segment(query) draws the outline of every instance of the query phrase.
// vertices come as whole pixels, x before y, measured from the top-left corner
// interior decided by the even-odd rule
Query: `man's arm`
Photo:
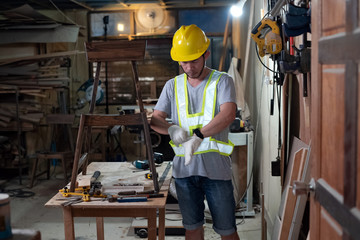
[[[150,124],[152,129],[161,134],[167,135],[168,134],[168,129],[171,125],[166,120],[167,114],[164,112],[158,110],[154,110],[153,114],[152,115]]]
[[[169,133],[170,137],[175,145],[178,146],[184,142],[187,141],[188,137],[187,132],[182,128],[176,125],[172,125],[167,122],[166,119],[167,114],[164,112],[158,110],[154,110],[153,117],[152,115],[150,126],[151,124],[152,129],[161,134],[167,135]]]
[[[231,124],[234,120],[236,116],[236,104],[232,102],[228,102],[223,104],[220,106],[220,112],[205,126],[201,129],[201,132],[205,138],[206,137],[212,136],[222,131]]]

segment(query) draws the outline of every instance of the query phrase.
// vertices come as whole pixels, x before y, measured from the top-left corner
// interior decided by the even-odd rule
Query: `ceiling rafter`
[[[0,0],[0,11],[4,11],[16,8],[25,4],[29,4],[35,9],[48,9],[52,10],[54,5],[63,10],[72,9],[83,9],[91,11],[96,11],[107,10],[111,11],[135,9],[144,4],[154,3],[158,4],[163,8],[190,8],[213,7],[219,7],[228,6],[237,2],[239,0],[171,0]]]
[[[117,0],[118,3],[127,8],[129,7],[129,4],[126,4],[124,0]]]
[[[83,3],[79,2],[75,0],[68,0],[74,3],[87,9],[91,11],[92,11],[94,10],[95,9]]]

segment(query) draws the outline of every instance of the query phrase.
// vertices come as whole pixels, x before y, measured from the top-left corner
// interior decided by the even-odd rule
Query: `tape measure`
[[[152,173],[146,173],[145,176],[146,179],[152,179]]]

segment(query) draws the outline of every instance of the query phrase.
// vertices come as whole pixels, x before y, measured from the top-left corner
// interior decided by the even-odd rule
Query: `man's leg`
[[[204,240],[204,229],[202,226],[194,230],[186,230],[185,237],[186,240]]]
[[[212,180],[204,177],[203,187],[204,185],[207,200],[211,214],[213,222],[213,228],[220,236],[221,234],[221,239],[230,240],[238,240],[239,238],[236,230],[235,203],[233,192],[233,188],[231,180],[224,181],[222,180]]]
[[[235,233],[225,236],[221,236],[221,239],[224,240],[240,240],[240,239],[237,232],[233,232]]]
[[[199,240],[197,239],[204,240],[204,233],[203,224],[205,223],[204,216],[204,211],[205,207],[204,202],[204,194],[201,188],[201,183],[198,182],[198,177],[194,177],[182,178],[176,178],[175,181],[176,190],[180,209],[183,219],[183,224],[186,231],[185,235],[187,240]]]

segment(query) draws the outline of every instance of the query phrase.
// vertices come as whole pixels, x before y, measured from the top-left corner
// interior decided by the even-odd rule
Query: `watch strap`
[[[194,130],[193,129],[193,133],[197,136],[202,139],[204,139],[204,137],[199,128],[198,128]]]

